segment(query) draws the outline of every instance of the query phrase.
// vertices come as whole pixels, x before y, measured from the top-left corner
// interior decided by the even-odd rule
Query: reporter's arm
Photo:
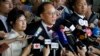
[[[12,38],[14,39],[8,39],[0,40],[0,44],[6,43],[7,44],[11,43],[17,40],[15,39],[17,38]]]
[[[43,52],[43,56],[49,56],[50,52],[50,48],[48,44],[46,49],[46,47],[44,47]]]
[[[27,40],[23,37],[19,38],[15,37],[17,38],[8,39],[0,40],[0,44],[6,43],[9,44],[16,41],[20,41]]]
[[[91,47],[91,53],[97,54],[100,55],[100,50],[92,46],[89,46],[90,49]]]
[[[86,52],[87,52],[86,46],[82,47],[81,46],[81,50],[77,45],[78,55],[81,56],[86,56]]]
[[[26,47],[22,53],[22,55],[20,56],[28,56],[30,54],[32,46],[32,43]]]

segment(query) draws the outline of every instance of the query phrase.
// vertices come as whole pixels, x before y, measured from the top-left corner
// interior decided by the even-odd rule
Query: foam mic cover
[[[74,52],[74,51],[73,47],[69,44],[66,36],[62,30],[62,29],[59,30],[55,32],[57,32],[59,41],[61,42],[64,47],[67,47],[65,48],[71,51]]]
[[[57,31],[56,32],[59,37],[58,38],[60,42],[64,45],[68,43],[67,39],[63,32],[62,33],[60,29]]]

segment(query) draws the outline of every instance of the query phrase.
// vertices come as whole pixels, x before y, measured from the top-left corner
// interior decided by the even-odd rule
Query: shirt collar
[[[0,20],[4,21],[8,20],[6,19],[8,18],[2,15],[0,15]]]
[[[42,20],[42,24],[45,29],[47,26]]]
[[[42,21],[43,26],[46,27],[52,27],[46,24],[46,23]]]
[[[83,19],[84,19],[85,16],[83,15],[81,15],[75,12],[77,15]]]

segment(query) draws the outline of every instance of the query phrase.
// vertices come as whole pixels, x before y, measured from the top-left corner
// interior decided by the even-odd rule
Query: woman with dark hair
[[[14,42],[9,44],[9,48],[1,54],[3,55],[1,56],[20,56],[22,51],[22,48],[26,46],[27,42],[25,38],[26,37],[22,37],[25,36],[24,30],[26,29],[26,18],[23,11],[16,8],[13,9],[13,10],[9,12],[8,17],[8,22],[11,22],[9,24],[11,25],[12,29],[10,33],[9,33],[5,36],[6,38],[4,39],[10,39],[14,38],[18,39],[21,38],[21,40],[19,41]]]

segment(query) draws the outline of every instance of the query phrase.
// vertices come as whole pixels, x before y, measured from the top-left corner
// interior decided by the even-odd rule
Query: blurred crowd
[[[93,0],[52,0],[48,1],[36,0],[0,0],[0,56],[100,56],[100,11],[96,12],[93,9]]]

